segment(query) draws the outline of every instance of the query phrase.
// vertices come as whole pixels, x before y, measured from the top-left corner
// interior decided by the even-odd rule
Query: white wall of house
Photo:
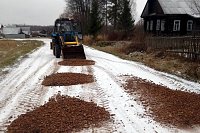
[[[4,27],[3,30],[3,34],[6,34],[4,35],[9,34],[19,34],[20,32],[20,27]]]

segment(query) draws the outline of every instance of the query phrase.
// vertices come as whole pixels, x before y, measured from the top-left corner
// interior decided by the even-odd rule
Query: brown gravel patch
[[[110,114],[104,108],[100,107],[99,107],[94,103],[90,102],[86,102],[76,98],[67,97],[59,95],[55,97],[50,99],[49,102],[42,106],[37,108],[33,111],[21,115],[8,126],[8,133],[63,133],[75,131],[79,131],[84,128],[88,128],[92,126],[95,127],[100,127],[104,120],[104,122],[110,119]]]
[[[76,85],[81,84],[90,83],[94,82],[94,79],[92,75],[83,74],[79,73],[58,73],[50,75],[46,77],[45,77],[42,83],[42,85],[49,86],[65,86]]]
[[[95,61],[82,59],[68,59],[64,60],[60,62],[58,62],[59,65],[70,66],[81,66],[90,65],[94,65],[95,63]]]
[[[131,79],[128,79],[126,84],[124,88],[130,93],[134,95],[137,95],[144,106],[146,108],[147,114],[149,114],[157,121],[163,124],[175,126],[181,128],[189,128],[195,125],[200,125],[200,94],[193,93],[180,91],[178,90],[172,90],[166,87],[165,87],[151,83],[141,79],[133,78],[129,78]]]

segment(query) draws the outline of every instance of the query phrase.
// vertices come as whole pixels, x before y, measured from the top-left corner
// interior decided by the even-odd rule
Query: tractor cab
[[[60,58],[60,55],[62,55],[64,59],[77,58],[84,58],[85,60],[85,55],[84,51],[83,46],[80,42],[82,39],[81,28],[80,23],[77,22],[73,20],[68,19],[64,18],[66,19],[57,19],[55,22],[54,28],[54,32],[52,34],[52,43],[51,43],[54,55],[58,58]]]
[[[55,21],[54,32],[57,33],[58,33],[64,36],[65,43],[66,42],[71,42],[76,40],[75,37],[77,36],[79,40],[82,40],[82,36],[80,23],[73,21],[75,20],[63,19],[58,19]]]

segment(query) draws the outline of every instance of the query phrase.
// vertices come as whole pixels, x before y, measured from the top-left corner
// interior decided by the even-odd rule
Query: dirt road
[[[156,71],[141,64],[120,59],[114,56],[85,46],[85,51],[87,59],[93,60],[96,62],[94,66],[61,66],[57,63],[63,59],[57,59],[52,55],[52,51],[49,48],[50,39],[42,39],[45,43],[45,45],[24,59],[17,65],[5,76],[0,80],[0,132],[6,132],[6,126],[19,115],[31,110],[45,103],[48,99],[59,91],[63,94],[76,97],[86,101],[93,101],[99,105],[106,108],[112,115],[113,121],[104,124],[105,126],[98,128],[85,130],[81,132],[110,132],[143,133],[149,133],[160,132],[164,133],[173,132],[186,132],[188,131],[168,127],[164,127],[152,120],[152,118],[147,117],[143,117],[144,112],[145,112],[143,107],[139,102],[134,100],[135,98],[125,92],[122,86],[124,82],[123,75],[131,75],[152,81],[152,82],[166,86],[172,89],[177,89],[199,93],[200,93],[200,85],[168,74]],[[45,75],[49,75],[56,72],[72,72],[90,74],[94,74],[96,82],[82,85],[76,85],[65,87],[45,87],[41,85]],[[199,132],[200,128],[196,128],[193,132]]]

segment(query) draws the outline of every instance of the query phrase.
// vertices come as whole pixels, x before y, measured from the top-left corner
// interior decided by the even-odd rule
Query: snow
[[[59,66],[57,63],[63,59],[57,59],[52,55],[52,51],[49,48],[50,39],[39,39],[45,42],[45,45],[24,59],[0,82],[0,132],[6,130],[6,125],[7,125],[19,115],[27,112],[27,109],[31,110],[35,107],[42,105],[51,97],[59,92],[62,94],[79,98],[86,101],[92,101],[103,107],[112,114],[113,122],[108,122],[102,128],[88,129],[83,130],[82,132],[91,132],[95,130],[95,132],[104,132],[149,133],[157,132],[161,133],[176,132],[191,132],[191,131],[182,130],[174,128],[165,127],[154,121],[149,116],[141,117],[145,114],[144,109],[140,102],[134,100],[136,97],[130,95],[124,91],[122,84],[124,82],[122,75],[131,75],[169,87],[171,89],[178,89],[184,91],[192,91],[198,93],[200,92],[200,85],[197,83],[185,80],[176,76],[154,70],[140,63],[124,60],[117,57],[94,49],[86,46],[84,48],[87,59],[93,60],[97,63],[92,66]],[[45,76],[57,72],[72,72],[88,74],[92,74],[95,79],[94,83],[79,85],[56,87],[45,87],[40,84]],[[192,132],[199,132],[200,128],[196,127]]]
[[[198,93],[200,93],[200,84],[180,78],[176,76],[162,72],[157,71],[144,65],[140,63],[131,61],[123,60],[115,56],[93,49],[86,47],[85,46],[87,55],[89,55],[90,59],[91,59],[97,62],[96,65],[96,66],[101,67],[105,69],[110,71],[114,76],[127,75],[131,75],[154,82],[154,83],[169,87],[170,89],[174,89],[181,90],[190,91]]]
[[[200,5],[194,5],[194,0],[159,0],[158,1],[165,15],[166,14],[187,14],[196,18],[200,18],[200,14],[197,8],[199,7],[196,7]],[[142,13],[141,10],[142,9],[143,11],[144,7],[143,7],[144,5],[145,0],[144,2],[144,0],[140,1],[141,0],[136,0],[137,2],[137,12]],[[195,0],[198,3],[197,1],[199,1],[199,0]],[[142,6],[143,8],[143,9],[141,8]]]
[[[51,72],[51,68],[53,70],[54,66],[53,64],[55,60],[51,58],[53,57],[45,50],[49,47],[46,45],[41,48],[32,54],[30,54],[28,58],[24,59],[17,67],[12,69],[10,73],[0,82],[0,125],[6,121],[15,111],[16,108],[21,106],[24,102],[25,97],[30,95],[30,98],[35,99],[31,97],[33,96],[34,97],[37,93],[38,90],[41,89],[41,80],[45,74]],[[25,110],[23,108],[27,109],[25,108],[27,107],[23,107],[19,110],[22,110],[22,112],[19,111],[18,113],[14,114],[14,118],[15,117],[20,113],[24,113]],[[31,100],[30,105],[36,105],[35,101]],[[49,42],[49,40],[48,40],[44,40],[42,41]],[[36,92],[34,94],[30,93],[32,92]]]
[[[144,114],[144,110],[141,105],[137,105],[139,104],[135,101],[129,99],[131,99],[129,95],[126,94],[120,86],[120,85],[115,82],[112,77],[103,70],[99,68],[94,68],[94,75],[95,75],[97,79],[97,83],[104,91],[105,89],[105,93],[107,96],[107,98],[111,112],[117,117],[116,121],[120,122],[121,120],[123,127],[122,129],[121,126],[118,130],[122,132],[131,133],[144,132],[152,132],[156,131],[151,127],[153,127],[157,124],[153,123],[148,123],[148,120],[137,116],[142,115]],[[156,130],[158,131],[161,129],[157,128]],[[160,130],[163,131],[165,130]]]

